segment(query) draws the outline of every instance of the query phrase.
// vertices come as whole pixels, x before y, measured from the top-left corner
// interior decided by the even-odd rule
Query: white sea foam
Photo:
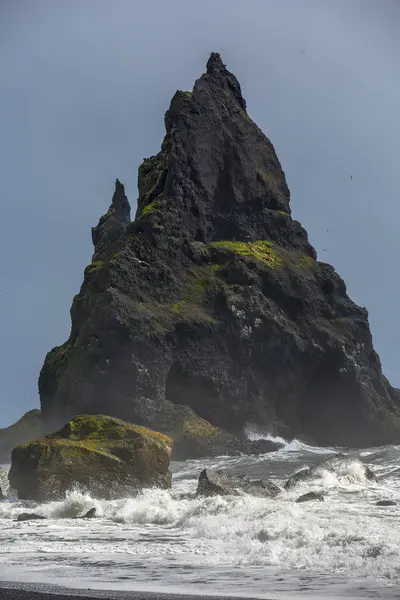
[[[117,587],[130,580],[132,588],[144,582],[165,582],[169,585],[203,586],[208,592],[239,591],[256,594],[263,593],[266,573],[270,581],[283,569],[287,581],[294,581],[292,592],[303,576],[311,577],[310,589],[329,575],[331,583],[344,576],[350,581],[373,578],[386,584],[400,584],[400,530],[396,525],[399,515],[399,507],[378,508],[375,501],[385,497],[400,502],[400,479],[397,465],[400,451],[394,447],[367,455],[377,461],[371,466],[379,475],[379,483],[367,482],[363,465],[357,457],[315,470],[315,476],[274,500],[246,496],[203,498],[195,497],[196,480],[201,469],[226,466],[236,472],[245,471],[254,476],[268,476],[282,485],[289,475],[307,464],[315,465],[323,454],[333,454],[332,449],[314,449],[303,444],[300,451],[288,450],[286,445],[280,452],[260,457],[236,457],[174,463],[174,491],[147,490],[136,497],[112,501],[99,501],[78,490],[69,493],[64,501],[37,505],[11,500],[0,503],[0,553],[2,557],[0,577],[6,578],[18,568],[21,580],[27,578],[54,581],[74,575],[74,585],[92,579]],[[325,502],[294,503],[298,496],[313,489],[325,492]],[[21,512],[30,510],[46,516],[49,520],[18,523],[14,519]],[[94,506],[99,517],[93,521],[74,519]],[[277,591],[284,584],[276,580]],[[370,592],[375,584],[366,586]]]

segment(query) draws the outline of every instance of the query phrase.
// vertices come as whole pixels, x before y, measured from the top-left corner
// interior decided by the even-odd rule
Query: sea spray
[[[203,468],[227,468],[236,473],[246,473],[254,477],[266,475],[280,485],[294,472],[304,466],[314,467],[325,458],[322,454],[334,456],[335,450],[310,447],[299,442],[299,450],[289,449],[290,443],[272,455],[231,457],[172,463],[174,482],[172,491],[149,489],[134,497],[110,501],[97,500],[79,490],[72,490],[63,501],[37,505],[10,499],[0,503],[0,550],[2,557],[0,576],[6,579],[18,572],[18,578],[87,586],[95,579],[98,586],[118,588],[129,583],[131,588],[158,582],[182,590],[181,586],[196,587],[209,592],[264,593],[266,581],[273,582],[279,592],[279,573],[285,572],[285,590],[295,590],[301,577],[307,577],[308,586],[321,586],[322,581],[358,586],[357,578],[363,578],[369,592],[377,582],[400,583],[400,533],[394,525],[400,516],[398,507],[377,507],[376,502],[382,498],[400,502],[399,448],[370,449],[366,458],[378,476],[378,483],[365,480],[363,457],[357,452],[348,460],[315,470],[315,477],[273,500],[248,496],[201,498],[195,497],[197,478]],[[296,504],[295,500],[302,494],[312,490],[322,491],[326,502]],[[47,517],[44,521],[20,523],[15,521],[18,514],[30,510]],[[75,519],[94,506],[99,517],[94,520]]]

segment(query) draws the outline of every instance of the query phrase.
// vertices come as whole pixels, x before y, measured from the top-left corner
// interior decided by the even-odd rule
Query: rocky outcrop
[[[94,507],[90,509],[84,514],[75,518],[82,519],[91,519],[96,517],[97,516],[97,512],[95,507]]]
[[[270,440],[264,439],[259,439],[261,440],[247,441],[246,440],[245,447],[247,454],[257,455],[264,454],[272,452],[275,452],[285,446],[284,444]]]
[[[12,453],[12,460],[9,478],[11,487],[16,490],[20,499],[43,501],[62,499],[67,491],[78,487],[94,496],[109,499],[132,495],[146,487],[155,487],[169,488],[171,484],[171,475],[169,469],[169,459],[173,441],[165,435],[109,417],[98,415],[81,415],[71,421],[59,431],[40,440],[17,446]]]
[[[16,521],[18,522],[22,522],[34,520],[43,520],[47,518],[45,516],[34,513],[29,513],[23,512],[18,515]]]
[[[212,471],[204,469],[199,476],[197,492],[197,496],[204,496],[208,497],[218,495],[241,495],[243,493],[256,496],[274,498],[281,492],[281,489],[269,480],[265,479],[260,480],[252,479],[244,475],[234,475],[226,471]]]
[[[313,491],[307,493],[300,496],[296,501],[296,503],[300,503],[318,500],[319,501],[324,501],[324,495],[321,493]]]
[[[92,228],[92,240],[94,247],[93,261],[95,264],[97,258],[119,239],[125,231],[131,221],[130,212],[131,208],[128,200],[125,194],[125,190],[123,184],[117,179],[115,185],[115,190],[110,207],[106,214],[101,217],[97,226]]]
[[[198,458],[225,455],[235,455],[246,451],[246,445],[234,435],[228,433],[222,429],[214,426],[200,417],[188,406],[176,405],[167,401],[160,404],[147,398],[135,404],[134,410],[137,423],[163,431],[174,441],[171,459],[176,460],[182,460],[188,458]]]
[[[287,491],[299,484],[312,481],[321,478],[326,471],[330,471],[338,476],[357,477],[361,477],[368,481],[377,482],[377,478],[374,472],[366,465],[359,462],[358,458],[341,453],[335,455],[323,460],[318,464],[312,467],[307,467],[297,472],[290,477],[284,486]]]
[[[395,501],[389,500],[381,500],[377,502],[376,501],[376,506],[383,507],[396,506],[397,503]]]
[[[92,264],[85,269],[84,282],[71,308],[72,328],[68,341],[48,353],[39,380],[42,413],[47,422],[57,424],[80,413],[104,413],[137,423],[141,406],[149,402],[170,413],[183,404],[210,423],[240,437],[246,423],[256,423],[289,436],[304,438],[326,445],[367,446],[400,441],[399,397],[382,374],[379,358],[374,350],[366,311],[348,297],[345,284],[330,265],[319,261],[303,227],[291,217],[290,195],[285,176],[272,145],[248,115],[239,84],[216,53],[211,55],[206,72],[196,81],[192,92],[177,91],[165,116],[166,135],[158,154],[143,161],[138,174],[139,197],[135,220],[129,223],[129,205],[122,185],[117,181],[112,206],[93,231],[95,250]]]
[[[12,449],[18,445],[31,440],[37,439],[46,433],[44,425],[41,416],[41,412],[37,409],[33,409],[22,416],[17,422],[10,426],[2,429],[0,429],[0,463],[9,463]]]

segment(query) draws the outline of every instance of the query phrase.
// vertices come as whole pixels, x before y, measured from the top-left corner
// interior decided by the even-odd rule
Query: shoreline
[[[216,595],[189,593],[144,591],[111,590],[72,588],[50,584],[32,583],[24,583],[0,581],[0,600],[114,600],[214,600],[218,599],[225,600],[260,600],[260,597],[254,596],[237,596],[216,594]]]

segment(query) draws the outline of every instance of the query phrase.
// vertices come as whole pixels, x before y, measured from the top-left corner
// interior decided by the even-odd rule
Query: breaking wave
[[[312,580],[320,583],[329,574],[330,581],[370,580],[372,585],[400,584],[400,530],[397,526],[399,507],[376,507],[377,500],[390,499],[400,503],[400,447],[375,448],[351,454],[348,460],[329,463],[313,470],[313,479],[300,483],[274,500],[249,496],[201,498],[195,496],[197,478],[202,468],[227,468],[235,472],[245,472],[254,477],[266,476],[282,487],[289,476],[305,466],[314,466],[327,456],[335,454],[332,448],[314,448],[296,440],[283,442],[283,447],[273,453],[260,456],[245,456],[173,463],[174,481],[173,491],[146,490],[137,497],[111,501],[96,500],[78,490],[70,492],[63,501],[38,504],[18,501],[11,496],[0,504],[0,552],[3,558],[0,577],[10,579],[13,572],[19,573],[18,579],[65,582],[74,574],[74,586],[96,576],[100,587],[129,585],[137,587],[150,581],[155,589],[158,582],[169,582],[171,587],[200,585],[208,591],[231,591],[259,594],[267,573],[270,578],[284,571],[288,581],[300,581],[301,574],[321,574]],[[325,501],[298,504],[294,501],[302,494],[312,490],[324,492]],[[48,520],[16,523],[17,514],[31,509]],[[95,506],[98,518],[92,521],[74,519]],[[368,481],[365,476],[365,460],[379,477],[377,482]],[[238,567],[242,577],[238,581]]]

